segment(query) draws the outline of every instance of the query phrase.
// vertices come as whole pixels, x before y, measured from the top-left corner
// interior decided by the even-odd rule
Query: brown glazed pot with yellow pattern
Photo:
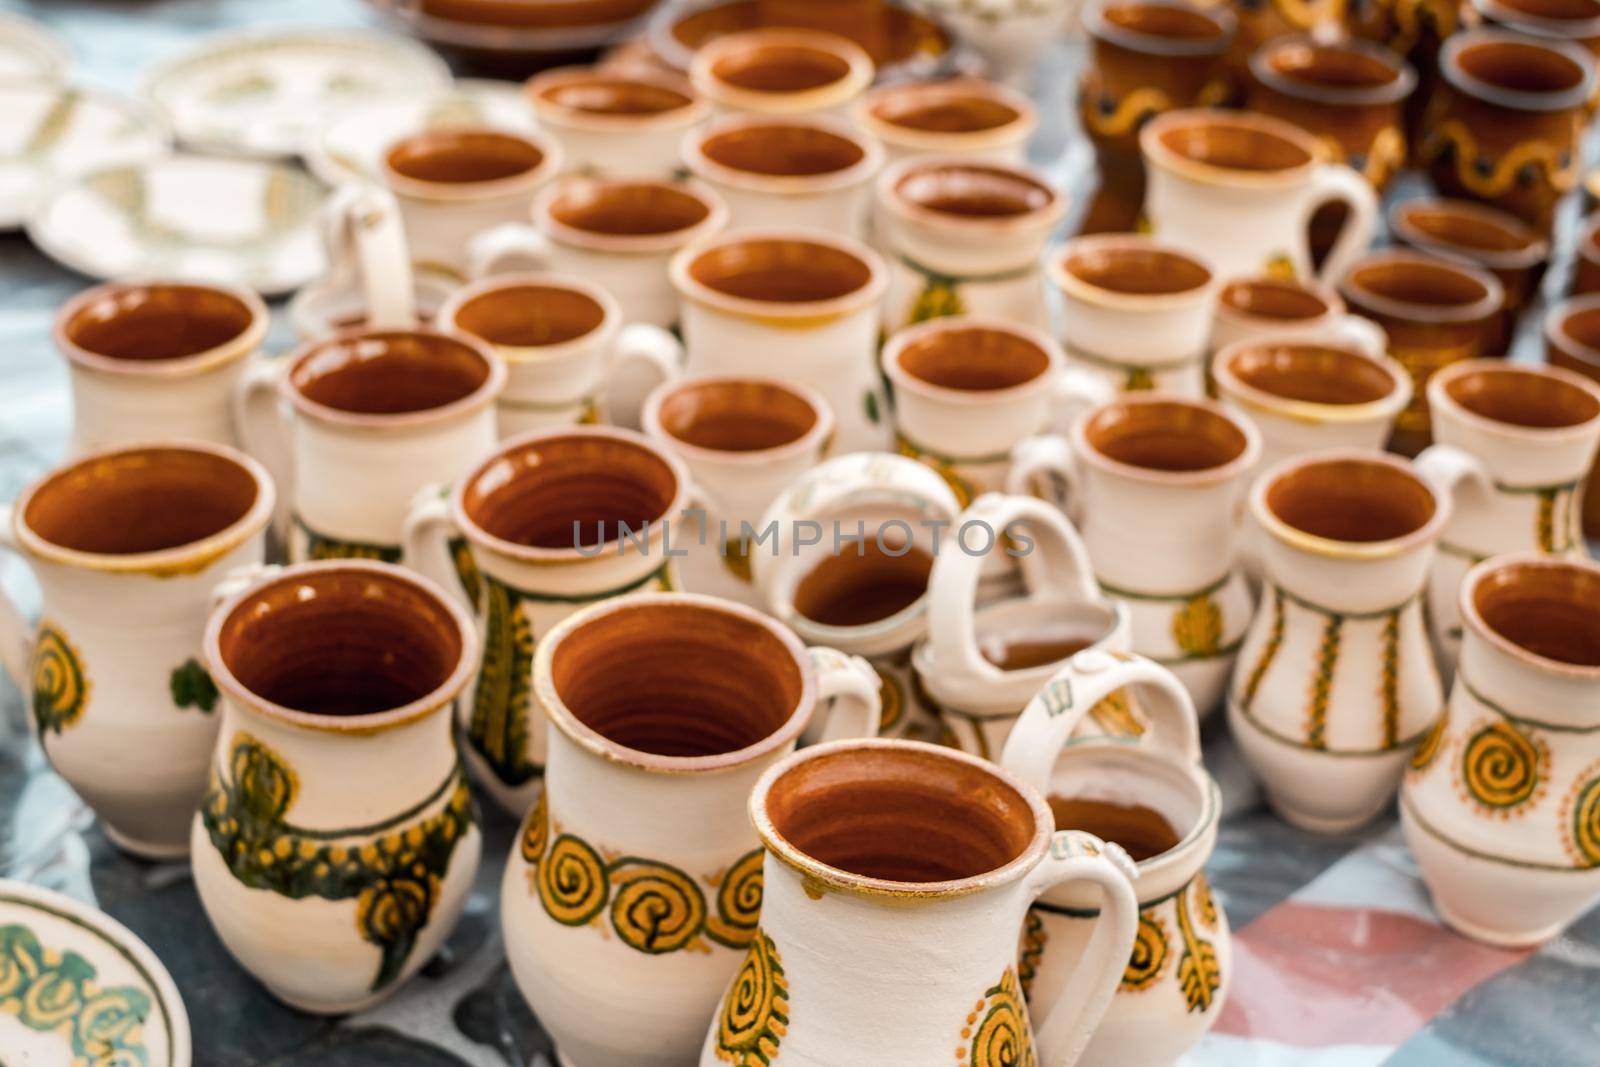
[[[1600,293],[1587,293],[1561,302],[1548,311],[1544,325],[1546,361],[1553,365],[1574,371],[1600,383]],[[1591,470],[1585,493],[1582,522],[1584,534],[1589,538],[1600,537],[1600,471]]]
[[[1578,43],[1600,58],[1600,0],[1471,0],[1471,7],[1488,23],[1508,28],[1531,37]]]

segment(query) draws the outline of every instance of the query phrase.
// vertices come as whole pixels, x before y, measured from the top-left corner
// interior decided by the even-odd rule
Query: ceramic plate
[[[323,271],[324,257],[316,216],[325,193],[319,182],[290,165],[254,160],[177,155],[144,164],[96,170],[52,191],[27,221],[27,234],[41,250],[72,269],[99,279],[161,276],[238,284],[270,296],[295,289]]]
[[[0,12],[0,85],[57,83],[65,78],[70,61],[66,47],[54,34],[37,22],[19,15]]]
[[[114,919],[65,896],[17,881],[0,880],[0,1047],[6,1063],[40,1067],[77,1067],[88,1064],[151,1067],[189,1067],[191,1060],[190,1027],[184,1005],[169,973],[146,945]]]
[[[45,85],[11,86],[0,84],[0,230],[17,229],[50,189],[77,175],[112,165],[141,163],[159,157],[167,152],[171,138],[163,122],[151,110],[134,100],[96,90]]]
[[[453,126],[485,126],[530,133],[536,126],[536,119],[519,83],[487,80],[462,80],[443,93],[425,98],[374,104],[332,121],[310,143],[305,158],[313,173],[332,186],[356,178],[380,180],[383,155],[398,139],[423,129]]]
[[[424,47],[398,37],[358,31],[301,31],[231,35],[213,39],[198,49],[157,68],[144,82],[144,91],[167,118],[182,143],[214,152],[277,157],[299,154],[323,124],[373,102],[436,94],[447,87],[451,78],[444,62]]]

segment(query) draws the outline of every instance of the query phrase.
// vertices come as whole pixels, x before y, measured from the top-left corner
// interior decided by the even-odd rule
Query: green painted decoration
[[[515,786],[523,785],[543,772],[527,755],[531,714],[531,676],[534,652],[534,634],[527,613],[521,609],[522,593],[494,579],[484,575],[486,619],[481,668],[476,683],[466,731],[467,740],[500,781]]]
[[[131,987],[102,988],[96,983],[97,968],[74,951],[59,952],[44,947],[30,928],[19,924],[0,925],[0,1012],[14,1017],[26,1027],[37,1032],[58,1033],[69,1042],[75,1065],[115,1067],[144,1067],[150,1060],[141,1036],[142,1026],[152,1013],[153,1003],[146,991]]]
[[[401,546],[370,543],[335,538],[312,529],[297,514],[293,520],[307,539],[305,558],[310,561],[338,559],[352,559],[375,560],[388,563],[399,564],[402,554]]]
[[[220,694],[212,678],[198,660],[192,657],[172,671],[169,680],[170,691],[174,704],[180,709],[192,707],[208,714],[214,711]]]
[[[86,704],[90,687],[81,659],[76,649],[60,630],[48,623],[41,623],[35,642],[31,672],[33,694],[32,705],[41,738],[50,733],[60,734],[80,720]]]

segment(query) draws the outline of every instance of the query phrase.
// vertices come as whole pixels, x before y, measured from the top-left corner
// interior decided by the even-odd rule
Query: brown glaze
[[[1099,408],[1085,423],[1085,435],[1091,447],[1113,461],[1143,469],[1162,472],[1192,472],[1219,468],[1240,458],[1249,446],[1245,435],[1231,420],[1207,408],[1175,400],[1145,403],[1113,403]]]
[[[656,0],[418,0],[421,12],[440,19],[496,27],[512,27],[520,29],[547,29],[594,26],[625,21],[646,13]]]
[[[979,642],[981,653],[987,661],[1005,671],[1025,670],[1062,661],[1090,646],[1094,642],[1076,637],[1042,638],[1041,637]]]
[[[928,884],[976,877],[1003,867],[1027,852],[1038,831],[1033,808],[1025,796],[983,767],[922,747],[865,747],[826,752],[797,763],[774,781],[765,795],[764,810],[777,834],[807,857],[852,875],[895,882]]]
[[[1057,197],[1049,187],[1018,170],[975,163],[939,163],[911,169],[895,185],[896,193],[910,203],[927,210],[949,215],[977,218],[1016,217],[1047,209]]]
[[[1583,70],[1579,64],[1534,42],[1502,39],[1483,41],[1464,48],[1456,59],[1461,72],[1491,87],[1526,93],[1559,93],[1572,90],[1583,83]]]
[[[1562,305],[1550,311],[1546,333],[1546,359],[1550,364],[1576,372],[1600,384],[1600,306],[1590,307]],[[1591,471],[1583,498],[1583,527],[1586,537],[1600,537],[1600,468]]]
[[[633,441],[604,434],[579,432],[538,437],[504,449],[474,475],[466,487],[462,502],[467,519],[489,536],[511,544],[546,549],[567,549],[617,540],[620,523],[636,535],[649,524],[662,522],[680,490],[672,467],[654,451]]]
[[[539,89],[539,97],[552,104],[574,111],[605,115],[646,116],[661,114],[688,107],[694,101],[690,95],[651,81],[636,80],[619,74],[596,74],[591,76],[563,78]]]
[[[491,365],[477,349],[458,339],[434,333],[378,331],[341,335],[314,345],[297,359],[286,379],[291,390],[312,403],[336,411],[361,415],[393,415],[438,409],[465,399],[481,389],[491,377]]]
[[[1121,846],[1136,863],[1160,856],[1178,845],[1182,837],[1158,811],[1142,805],[1118,803],[1084,797],[1070,797],[1051,795],[1048,799],[1057,830],[1078,830]]]
[[[722,452],[752,452],[779,448],[803,439],[817,425],[818,413],[803,396],[776,382],[756,380],[711,379],[703,381],[690,381],[672,391],[660,404],[658,416],[662,429],[672,437],[693,447]]]
[[[1188,161],[1219,169],[1258,173],[1283,172],[1310,165],[1314,157],[1305,147],[1260,125],[1223,116],[1196,118],[1163,130],[1159,139],[1164,148]]]
[[[1297,531],[1328,540],[1347,543],[1374,543],[1402,538],[1424,528],[1433,518],[1437,507],[1433,494],[1416,476],[1386,462],[1340,458],[1303,464],[1279,476],[1266,490],[1266,506],[1277,519]]]
[[[876,100],[870,110],[873,117],[888,124],[928,133],[978,133],[1007,126],[1022,117],[1020,112],[996,97],[987,95],[980,88],[963,88],[959,82],[946,85],[920,84],[905,86]]]
[[[1580,295],[1600,291],[1600,212],[1589,216],[1581,227],[1575,257],[1573,280],[1571,291],[1572,295]]]
[[[850,138],[821,127],[796,122],[792,123],[743,124],[711,134],[700,142],[700,152],[712,162],[735,171],[777,177],[821,176],[844,171],[862,162],[867,154],[860,144]]]
[[[1007,389],[1035,380],[1051,368],[1049,355],[1036,344],[1020,334],[1005,330],[976,326],[955,326],[927,332],[903,347],[897,356],[900,367],[915,378],[941,388],[977,392]]]
[[[590,233],[620,236],[649,236],[676,233],[699,225],[709,217],[711,209],[703,199],[671,183],[626,180],[622,181],[581,181],[566,187],[549,205],[550,216],[561,225]]]
[[[869,537],[862,545],[859,553],[850,545],[836,554],[826,555],[795,585],[794,604],[800,615],[821,625],[847,627],[866,625],[885,619],[907,608],[925,595],[934,557],[929,552],[912,545],[888,545],[902,554],[892,556],[876,538]]]
[[[1312,343],[1290,344],[1275,343],[1246,348],[1232,355],[1227,369],[1244,384],[1272,396],[1318,404],[1351,405],[1370,403],[1391,395],[1398,385],[1380,365],[1353,352]]]
[[[718,80],[743,90],[766,93],[799,93],[836,83],[851,72],[850,62],[833,52],[800,44],[767,42],[735,51],[718,59],[711,67],[711,73]]]
[[[687,66],[687,56],[709,40],[732,33],[771,27],[801,28],[835,33],[854,41],[866,51],[880,69],[944,55],[953,46],[950,37],[933,19],[910,8],[877,0],[736,0],[689,9],[669,27],[672,49],[685,54],[673,60]]]
[[[178,448],[137,448],[89,458],[52,474],[33,491],[21,516],[23,524],[41,539],[66,550],[103,555],[133,555],[176,549],[216,536],[245,517],[257,501],[258,487],[250,472],[231,460],[211,452]]]
[[[407,137],[391,148],[386,158],[388,168],[395,174],[415,181],[436,184],[465,184],[497,181],[515,177],[533,171],[544,161],[544,154],[537,146],[519,137],[498,131],[462,129],[438,129]]]
[[[1528,652],[1557,662],[1585,667],[1600,667],[1600,577],[1592,568],[1558,562],[1547,566],[1510,562],[1494,568],[1477,582],[1471,593],[1476,611],[1490,630]]]
[[[1516,426],[1534,429],[1554,429],[1580,425],[1600,417],[1600,403],[1588,391],[1550,375],[1508,366],[1471,372],[1452,378],[1446,385],[1446,393],[1455,402],[1480,417]]]
[[[1331,309],[1324,298],[1304,285],[1293,281],[1261,278],[1230,281],[1224,287],[1220,296],[1221,303],[1228,308],[1250,317],[1291,322],[1313,320],[1327,314]]]
[[[218,646],[224,665],[242,687],[264,701],[310,715],[339,717],[369,715],[404,707],[437,691],[459,667],[464,642],[456,618],[438,599],[395,569],[389,572],[368,568],[329,568],[301,572],[269,583],[251,592],[230,611],[220,628]]]
[[[1211,281],[1211,270],[1189,257],[1173,251],[1147,246],[1098,244],[1093,247],[1076,249],[1064,258],[1063,265],[1070,274],[1089,285],[1116,293],[1139,295],[1166,295],[1190,292],[1201,288]]]
[[[462,303],[453,316],[454,326],[497,346],[523,348],[543,347],[567,343],[596,331],[605,320],[605,308],[590,295],[582,291],[557,285],[529,284],[509,284],[482,293]]]
[[[870,266],[852,253],[832,246],[794,239],[758,238],[720,243],[695,257],[688,270],[693,280],[718,293],[746,300],[780,303],[806,303],[833,300],[859,292],[873,280]]]
[[[251,308],[230,293],[200,285],[165,284],[132,284],[109,287],[101,297],[81,306],[60,326],[65,340],[86,352],[109,359],[134,361],[179,359],[214,350],[242,336],[255,321]]]

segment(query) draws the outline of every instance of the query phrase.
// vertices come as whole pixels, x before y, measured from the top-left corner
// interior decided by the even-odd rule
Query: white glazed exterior
[[[348,278],[324,280],[302,288],[289,300],[285,310],[297,341],[303,343],[322,338],[366,317],[368,305],[359,287]],[[420,322],[431,321],[459,284],[454,278],[436,273],[428,274],[419,273],[414,277],[413,304]]]
[[[1234,307],[1219,298],[1212,323],[1210,345],[1213,353],[1238,342],[1267,337],[1295,337],[1352,345],[1371,355],[1385,355],[1388,346],[1386,334],[1377,324],[1349,312],[1342,297],[1330,286],[1310,278],[1283,279],[1264,276],[1229,280],[1234,281],[1253,280],[1272,284],[1297,286],[1322,301],[1325,311],[1313,317],[1294,319],[1250,314]]]
[[[541,72],[529,81],[526,92],[542,130],[559,142],[563,152],[563,172],[589,175],[671,177],[682,167],[681,146],[684,140],[706,121],[711,112],[711,103],[698,95],[684,79],[631,68],[621,72],[587,67],[564,67]],[[595,78],[615,78],[667,88],[690,99],[688,105],[668,111],[642,114],[588,112],[565,107],[542,96],[545,91],[559,85],[579,83]]]
[[[874,89],[856,101],[852,109],[854,123],[884,146],[888,165],[916,156],[964,157],[1009,165],[1024,164],[1027,144],[1038,125],[1037,108],[1026,95],[1000,84],[969,78],[960,78],[942,82],[889,85]],[[1004,125],[973,132],[927,131],[887,121],[874,110],[894,96],[913,94],[930,98],[970,95],[992,99],[1012,109],[1017,117]]]
[[[974,4],[967,0],[926,0],[921,6],[954,32],[956,37],[982,54],[987,69],[1000,73],[1012,87],[1027,90],[1032,84],[1039,54],[1052,43],[1066,34],[1077,17],[1081,3],[1077,0],[988,0]]]

